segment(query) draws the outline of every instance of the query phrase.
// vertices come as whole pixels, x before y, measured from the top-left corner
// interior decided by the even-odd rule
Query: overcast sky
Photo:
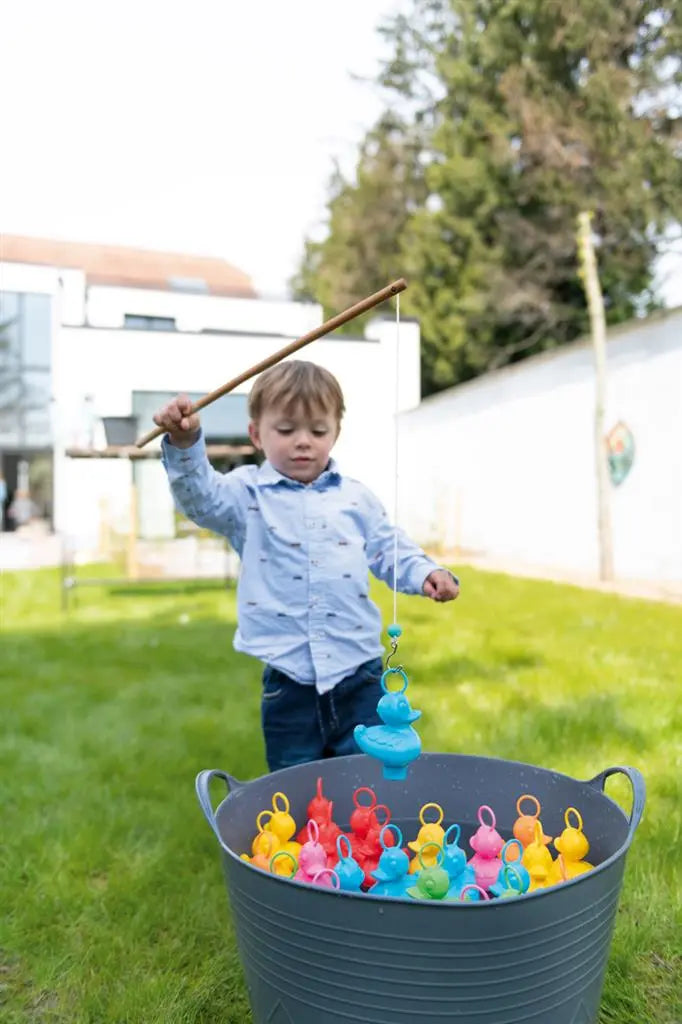
[[[223,256],[251,274],[258,288],[270,293],[283,293],[300,254],[304,235],[320,224],[334,155],[351,165],[356,145],[381,108],[375,88],[354,82],[351,73],[371,77],[377,70],[383,45],[374,27],[396,7],[396,0],[196,0],[182,1],[17,0],[4,5],[2,16],[0,203],[0,229],[10,232],[137,245]]]
[[[333,157],[352,167],[355,147],[382,107],[375,88],[352,80],[352,74],[373,77],[384,50],[375,25],[402,5],[401,0],[147,0],[16,0],[5,3],[2,10],[0,205],[0,231],[125,244],[222,256],[249,273],[262,293],[281,296],[302,252],[303,238],[320,227]],[[682,276],[668,280],[669,301],[682,287]]]

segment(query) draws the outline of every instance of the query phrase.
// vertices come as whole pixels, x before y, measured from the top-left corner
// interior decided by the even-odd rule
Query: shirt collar
[[[275,485],[282,483],[288,486],[303,487],[304,485],[285,476],[275,469],[269,461],[265,460],[259,468],[256,475],[258,484],[262,486]],[[339,482],[341,475],[336,461],[331,457],[326,469],[312,483],[313,488],[326,484]]]

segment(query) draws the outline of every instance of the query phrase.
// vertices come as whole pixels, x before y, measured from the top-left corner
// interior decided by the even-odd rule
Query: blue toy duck
[[[475,870],[467,864],[466,852],[460,848],[458,844],[461,833],[459,824],[452,824],[445,833],[442,846],[444,854],[443,866],[447,872],[450,879],[450,886],[447,896],[447,900],[460,900],[463,888],[475,884]],[[479,894],[472,889],[469,898],[475,900],[480,898]],[[450,842],[449,837],[454,834],[454,839]]]
[[[410,724],[421,717],[421,712],[413,710],[405,694],[409,682],[405,673],[401,668],[389,668],[382,674],[381,683],[384,694],[377,704],[377,711],[384,724],[370,727],[359,725],[355,726],[354,735],[357,744],[362,752],[383,762],[383,777],[388,780],[404,780],[407,776],[407,767],[421,754],[421,739]],[[389,691],[386,685],[386,677],[390,674],[399,674],[403,681],[402,689],[394,692]]]
[[[361,892],[361,888],[365,874],[363,869],[352,856],[352,849],[350,841],[346,835],[342,834],[337,837],[336,846],[338,861],[334,868],[338,876],[341,890],[348,892]],[[343,848],[344,842],[346,846],[345,854]]]
[[[490,888],[491,894],[497,898],[507,898],[524,894],[528,891],[531,879],[528,871],[521,861],[524,849],[522,843],[515,837],[506,842],[501,852],[501,858],[503,866],[497,881]],[[508,851],[514,846],[518,849],[518,860],[511,861]]]
[[[380,834],[380,840],[383,850],[376,869],[371,873],[376,882],[369,891],[373,895],[400,898],[406,898],[406,890],[412,883],[412,878],[408,875],[409,857],[402,848],[403,838],[401,831],[397,826],[390,824],[383,827]],[[396,836],[396,845],[392,847],[386,847],[384,836],[388,829],[393,830]]]

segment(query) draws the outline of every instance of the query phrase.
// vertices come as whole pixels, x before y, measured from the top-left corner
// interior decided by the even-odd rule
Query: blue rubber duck
[[[501,858],[503,865],[497,880],[490,888],[490,893],[497,898],[508,898],[521,895],[528,891],[531,879],[528,870],[522,863],[521,859],[524,849],[519,839],[513,838],[506,842],[501,852]],[[513,846],[517,846],[519,859],[515,861],[509,861],[508,850]]]
[[[408,876],[409,858],[402,848],[403,838],[398,826],[388,825],[381,830],[380,839],[383,850],[376,869],[370,874],[377,880],[370,890],[371,895],[406,898],[407,888],[412,884],[412,878]],[[385,829],[393,829],[396,834],[396,845],[392,847],[386,847],[384,840]]]
[[[407,768],[421,753],[421,739],[411,724],[421,717],[421,711],[413,711],[405,694],[408,683],[407,676],[401,668],[386,669],[382,676],[381,683],[384,693],[377,706],[377,711],[384,724],[370,727],[358,724],[354,730],[354,736],[357,744],[362,752],[383,762],[383,778],[390,780],[404,780],[407,776]],[[387,689],[385,680],[388,674],[398,674],[402,677],[404,685],[400,691],[392,692]]]
[[[337,837],[336,848],[338,856],[338,862],[334,868],[338,876],[341,890],[349,892],[360,892],[365,874],[363,869],[352,856],[352,848],[347,835],[342,834]],[[343,846],[344,842],[346,846],[346,852],[344,853]]]
[[[460,848],[458,843],[461,833],[460,827],[457,823],[448,828],[444,835],[443,844],[444,859],[443,866],[447,872],[450,879],[450,886],[447,896],[447,900],[460,900],[462,891],[465,886],[474,885],[476,880],[475,870],[467,864],[467,857],[465,851]],[[480,899],[480,895],[474,890],[470,890],[467,896],[474,901]],[[454,833],[455,837],[451,842],[448,838]]]
[[[528,891],[530,883],[530,876],[526,868],[519,864],[512,863],[504,866],[496,883],[490,887],[490,893],[496,898],[508,899],[521,896]]]

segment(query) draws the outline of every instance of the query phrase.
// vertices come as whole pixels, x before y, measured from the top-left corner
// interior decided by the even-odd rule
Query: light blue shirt
[[[235,648],[262,660],[302,684],[315,685],[320,693],[327,692],[364,662],[382,655],[380,611],[369,597],[369,572],[393,587],[394,531],[379,500],[360,482],[341,475],[333,459],[322,474],[308,485],[281,475],[267,460],[259,467],[247,464],[223,475],[209,464],[202,435],[192,447],[179,450],[163,438],[162,457],[177,506],[190,520],[227,537],[242,560],[238,589],[238,626],[234,640]],[[404,534],[399,531],[397,586],[402,593],[421,594],[425,578],[438,567]]]

